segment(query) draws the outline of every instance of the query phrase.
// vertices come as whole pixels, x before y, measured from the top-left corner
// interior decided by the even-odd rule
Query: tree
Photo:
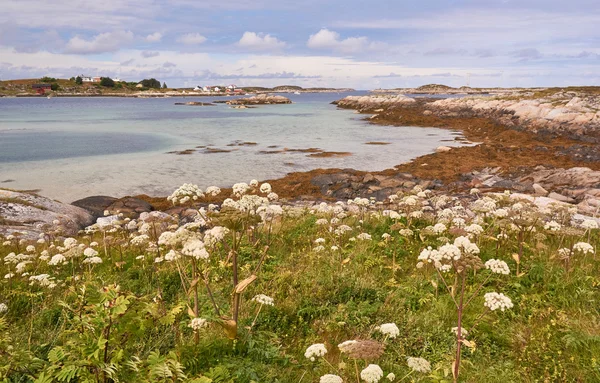
[[[163,82],[162,88],[165,89],[167,89],[167,86],[165,82]]]
[[[51,85],[51,89],[52,91],[56,91],[60,88],[58,84],[56,83],[52,83]]]
[[[82,85],[83,81],[81,77],[79,76],[77,76],[75,80],[75,83],[79,85]]]
[[[110,78],[106,77],[102,77],[100,83],[101,86],[108,87],[113,87],[115,86],[115,82]]]
[[[151,88],[160,89],[161,85],[160,81],[157,80],[153,78],[149,79],[145,79],[141,81],[142,86],[146,88]]]

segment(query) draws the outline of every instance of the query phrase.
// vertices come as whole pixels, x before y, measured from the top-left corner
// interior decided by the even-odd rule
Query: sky
[[[304,87],[349,87],[357,89],[412,87],[433,83],[459,87],[468,85],[478,87],[600,85],[600,0],[420,0],[171,0],[0,0],[0,80],[46,77],[68,78],[79,75],[117,77],[131,82],[153,77],[173,87],[227,84],[250,86],[298,85]]]

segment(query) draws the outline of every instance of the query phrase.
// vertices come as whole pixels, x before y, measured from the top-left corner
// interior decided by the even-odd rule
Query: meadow
[[[204,197],[221,195],[217,186],[203,190],[186,183],[168,198],[171,204],[187,208],[180,218],[153,211],[132,220],[114,211],[73,238],[65,237],[59,224],[48,226],[36,241],[14,234],[0,240],[0,382],[174,382],[215,383],[242,382],[586,382],[600,381],[600,272],[596,251],[599,241],[597,219],[575,217],[576,211],[564,205],[539,206],[508,193],[482,193],[474,188],[468,195],[454,196],[417,188],[379,201],[363,198],[339,202],[288,203],[280,201],[270,185],[255,182],[234,184],[232,194],[219,205],[203,203]]]

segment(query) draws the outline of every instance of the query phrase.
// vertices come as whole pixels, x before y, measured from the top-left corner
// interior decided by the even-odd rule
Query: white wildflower
[[[260,192],[264,194],[268,194],[272,192],[272,189],[270,184],[268,183],[264,183],[260,185]]]
[[[204,242],[197,239],[191,239],[185,242],[182,250],[182,254],[192,257],[198,260],[201,259],[208,259],[210,254],[206,251]]]
[[[340,376],[331,374],[327,374],[320,377],[319,383],[343,383],[343,380]]]
[[[338,344],[338,347],[341,353],[345,353],[348,352],[348,347],[349,347],[357,343],[357,341],[355,340],[348,340]]]
[[[581,224],[581,228],[588,230],[594,229],[598,229],[599,227],[598,222],[594,220],[585,219]]]
[[[573,247],[573,251],[575,252],[579,252],[585,255],[586,254],[594,254],[595,252],[593,246],[588,243],[584,242],[577,242]]]
[[[100,257],[94,256],[93,257],[89,257],[82,261],[84,262],[81,263],[92,264],[100,264],[102,263],[102,259]]]
[[[325,345],[321,343],[322,344],[314,344],[308,347],[305,352],[304,356],[314,362],[316,358],[324,356],[327,352]]]
[[[366,233],[362,233],[357,236],[357,239],[362,240],[371,240],[372,238],[370,234]]]
[[[383,334],[392,339],[396,338],[399,334],[399,329],[395,323],[388,323],[378,326],[377,330],[381,332]]]
[[[189,327],[193,329],[193,331],[198,331],[203,328],[206,327],[207,327],[208,323],[206,319],[202,318],[193,318],[188,326]]]
[[[61,254],[57,254],[53,256],[48,263],[48,265],[52,265],[52,266],[64,264],[62,263],[66,262],[66,260],[65,256]]]
[[[263,305],[275,306],[274,305],[274,299],[264,294],[258,294],[252,298],[252,301],[254,301]]]
[[[417,357],[410,357],[408,358],[407,359],[407,363],[409,367],[410,368],[414,371],[422,373],[429,373],[431,370],[431,365],[426,359]]]
[[[484,305],[493,311],[501,308],[501,311],[505,311],[505,309],[509,309],[514,306],[510,298],[501,293],[493,292],[484,294],[484,298],[485,300]]]
[[[361,379],[368,383],[377,383],[382,378],[384,374],[383,371],[378,365],[374,364],[369,364],[366,368],[361,371],[360,375]]]
[[[89,257],[95,257],[98,255],[98,251],[95,250],[95,249],[88,247],[83,252],[84,256]]]
[[[244,183],[237,183],[233,185],[232,189],[233,193],[236,197],[240,197],[244,195],[250,188],[248,184]],[[258,183],[256,180],[256,185],[257,187]]]
[[[494,273],[507,275],[511,273],[509,267],[506,262],[505,262],[501,260],[491,259],[485,262],[485,268],[490,270]]]
[[[386,377],[387,380],[391,382],[393,382],[394,381],[396,377],[394,373],[389,373]]]
[[[4,303],[0,303],[0,314],[1,314],[7,311],[8,310],[8,306]]]
[[[212,196],[216,196],[220,194],[221,193],[221,189],[219,187],[215,186],[209,186],[205,191],[206,194]]]
[[[554,221],[549,221],[544,225],[544,229],[548,231],[558,231],[561,229],[561,225],[558,222]]]
[[[435,234],[440,234],[444,233],[447,229],[446,225],[445,225],[442,223],[438,223],[434,225],[432,229]]]

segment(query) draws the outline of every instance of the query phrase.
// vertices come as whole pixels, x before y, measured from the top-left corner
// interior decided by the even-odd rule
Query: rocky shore
[[[600,214],[600,148],[598,144],[598,94],[557,92],[537,97],[530,95],[513,98],[414,99],[403,95],[388,95],[350,96],[335,102],[340,108],[350,108],[365,114],[372,124],[437,127],[460,131],[466,139],[478,145],[453,148],[441,147],[433,153],[380,172],[364,172],[351,169],[319,169],[307,172],[291,173],[280,179],[268,180],[282,201],[301,204],[305,201],[342,200],[364,197],[382,200],[392,194],[411,191],[415,186],[471,199],[473,189],[483,192],[508,190],[543,206],[554,203],[577,209],[579,213],[593,218]],[[193,213],[184,208],[175,208],[164,198],[141,196],[121,198],[94,196],[67,205],[27,192],[0,190],[0,234],[20,232],[29,237],[34,237],[50,225],[59,221],[65,232],[74,233],[92,222],[104,222],[117,212],[131,218],[148,219],[157,214],[173,215],[181,219]],[[289,99],[279,96],[261,95],[241,100],[239,105],[263,103],[288,103]],[[232,192],[224,188],[221,199],[209,199],[206,203],[219,203]]]

